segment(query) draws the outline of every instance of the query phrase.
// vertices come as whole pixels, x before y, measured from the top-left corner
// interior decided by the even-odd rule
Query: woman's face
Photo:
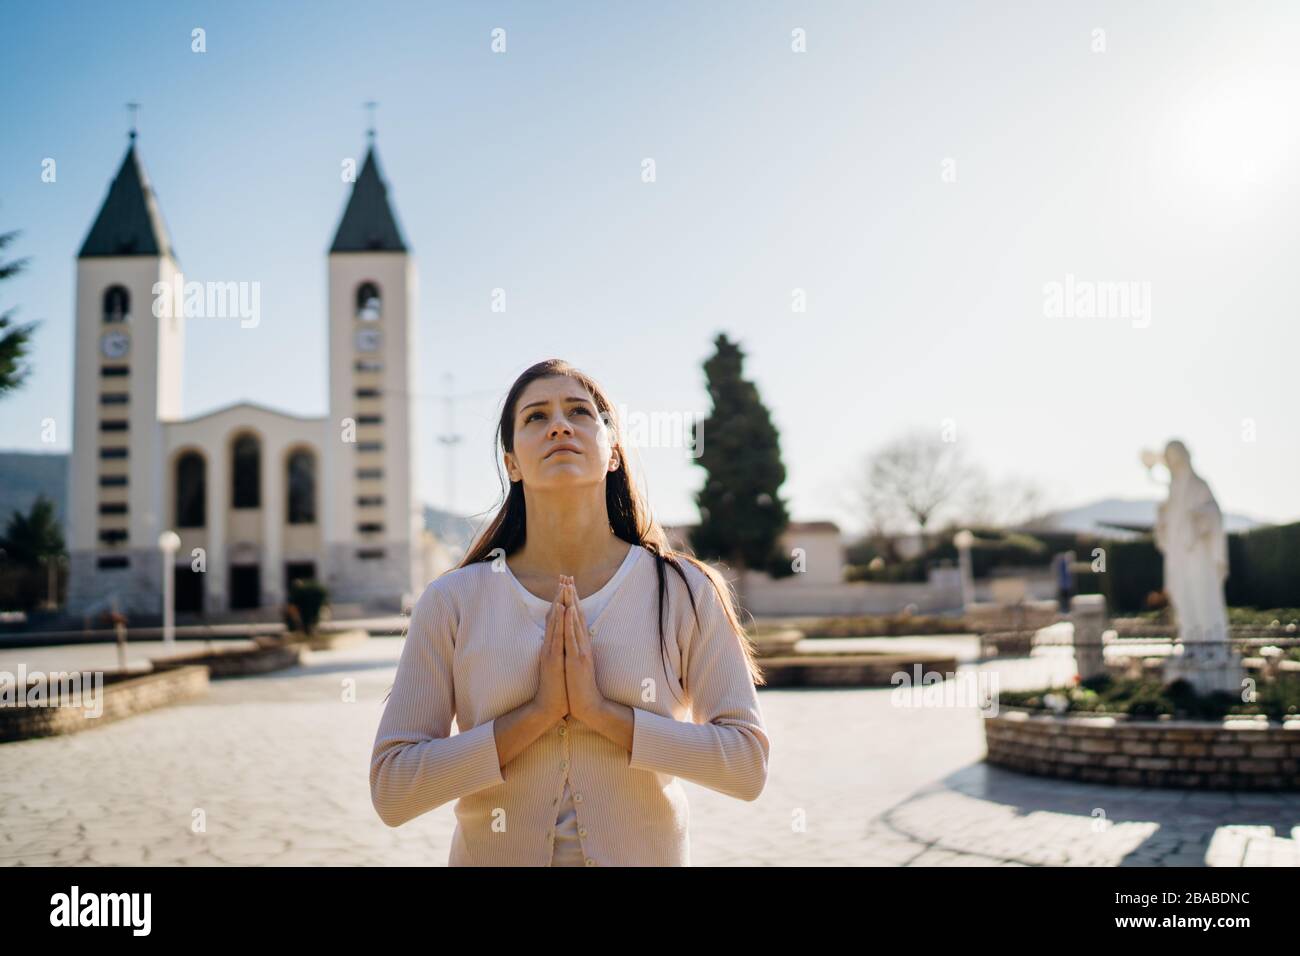
[[[506,468],[512,481],[522,479],[526,488],[558,487],[598,483],[619,464],[613,450],[610,432],[591,395],[577,380],[564,376],[552,376],[532,381],[521,394],[515,411],[513,453],[505,453]]]

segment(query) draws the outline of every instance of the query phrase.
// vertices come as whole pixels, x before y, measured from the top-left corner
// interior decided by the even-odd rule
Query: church
[[[314,578],[327,586],[333,606],[346,605],[363,613],[396,613],[408,606],[438,570],[430,566],[438,551],[417,504],[409,393],[415,370],[416,271],[379,169],[372,135],[327,257],[328,415],[305,418],[244,401],[188,418],[181,416],[185,308],[158,308],[157,298],[180,288],[180,267],[132,131],[129,149],[76,258],[73,424],[66,537],[69,551],[68,613],[82,617],[115,608],[129,615],[162,614],[166,563],[174,564],[174,605],[177,612],[216,617],[281,607],[296,578]]]

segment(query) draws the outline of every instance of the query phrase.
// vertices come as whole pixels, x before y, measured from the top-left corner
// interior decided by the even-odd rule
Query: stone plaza
[[[357,648],[305,653],[303,666],[273,674],[213,681],[208,695],[75,734],[0,745],[0,859],[4,865],[446,865],[455,820],[449,803],[395,830],[384,826],[371,805],[367,774],[374,735],[401,648],[399,637],[375,637]],[[769,782],[758,800],[746,804],[686,782],[691,808],[692,865],[779,866],[1035,866],[1292,866],[1300,864],[1300,795],[1142,789],[1080,784],[1027,776],[985,765],[981,714],[975,709],[893,706],[890,689],[760,689],[759,698],[772,743]],[[1047,648],[1030,658],[975,664],[977,638],[882,638],[890,647],[950,650],[968,668],[995,668],[1001,688],[1030,687],[1072,672],[1069,649]],[[116,664],[113,644],[0,651],[0,670],[108,668]],[[141,662],[161,644],[130,644],[131,661]]]

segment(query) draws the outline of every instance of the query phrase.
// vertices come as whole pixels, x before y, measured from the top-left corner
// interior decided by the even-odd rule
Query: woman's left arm
[[[680,721],[641,708],[608,701],[602,711],[606,730],[595,728],[615,740],[631,741],[628,768],[654,771],[677,776],[741,800],[753,801],[760,795],[766,783],[770,743],[760,713],[757,695],[738,634],[733,630],[712,584],[706,582],[697,598],[701,626],[691,640],[685,662],[686,684],[694,722]]]

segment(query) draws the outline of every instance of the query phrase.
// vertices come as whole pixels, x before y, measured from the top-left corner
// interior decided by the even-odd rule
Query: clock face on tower
[[[373,329],[363,329],[356,332],[356,346],[359,351],[364,352],[374,352],[379,350],[380,346],[380,331]]]
[[[125,332],[114,330],[106,333],[102,336],[100,348],[103,355],[111,359],[120,359],[128,353],[130,345],[130,338]]]

